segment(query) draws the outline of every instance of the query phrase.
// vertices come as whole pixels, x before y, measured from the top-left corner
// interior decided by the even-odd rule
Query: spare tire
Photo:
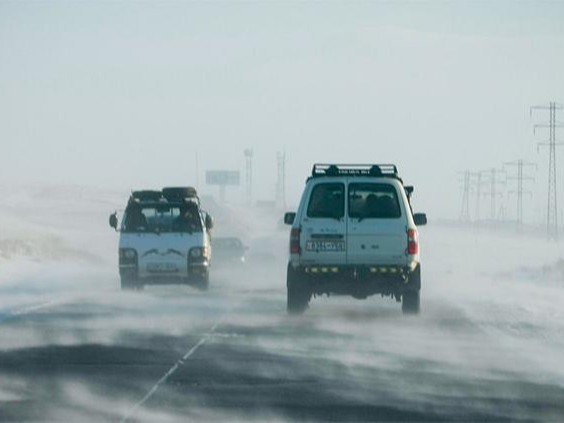
[[[197,192],[195,188],[191,187],[166,187],[162,189],[162,194],[167,200],[180,199],[195,197],[197,197]]]

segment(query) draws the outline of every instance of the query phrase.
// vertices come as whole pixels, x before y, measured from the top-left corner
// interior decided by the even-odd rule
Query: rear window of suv
[[[349,217],[354,218],[397,218],[401,217],[401,211],[395,187],[389,184],[369,183],[351,183],[349,186]]]
[[[311,218],[332,218],[339,219],[344,216],[344,184],[338,183],[319,183],[313,189],[310,198],[307,210],[307,216]]]

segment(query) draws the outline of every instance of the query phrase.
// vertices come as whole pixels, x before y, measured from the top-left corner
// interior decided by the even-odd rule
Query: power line
[[[534,124],[534,134],[537,128],[549,128],[549,140],[537,143],[537,150],[542,146],[549,146],[548,180],[547,218],[547,235],[549,239],[558,239],[557,189],[556,146],[560,146],[564,144],[556,141],[556,128],[564,125],[556,120],[556,110],[562,110],[564,107],[560,104],[551,101],[548,105],[531,107],[530,111],[531,117],[534,110],[549,110],[549,123]]]
[[[486,175],[486,179],[484,182],[489,184],[489,191],[486,195],[490,197],[490,219],[493,221],[497,220],[496,200],[499,196],[503,196],[502,192],[499,191],[498,188],[500,184],[504,186],[506,185],[506,180],[501,180],[498,176],[505,173],[505,171],[501,169],[492,168],[490,169],[481,171],[482,174]]]
[[[460,214],[460,222],[470,222],[470,191],[471,173],[468,169],[466,171],[458,173],[463,175],[463,187],[462,202]]]
[[[483,195],[482,190],[482,186],[489,182],[482,177],[488,171],[481,170],[483,171],[471,172],[471,176],[476,178],[475,181],[471,181],[476,187],[476,200],[475,221],[478,222],[480,221],[481,211],[481,198]]]
[[[511,191],[508,193],[512,193],[516,192],[517,196],[516,221],[517,228],[518,232],[521,229],[523,221],[523,193],[532,194],[530,190],[524,191],[523,185],[525,181],[534,181],[534,178],[530,176],[524,175],[524,168],[529,167],[533,167],[537,168],[536,164],[520,159],[514,162],[508,162],[504,163],[503,167],[510,167],[517,166],[517,176],[508,176],[507,180],[517,180],[517,191]]]
[[[476,222],[479,222],[480,218],[480,198],[481,194],[482,176],[482,172],[476,172],[475,175],[477,179],[476,180],[476,205],[475,218]]]
[[[481,186],[485,183],[482,179],[483,171],[477,172],[466,170],[462,172],[457,172],[463,177],[458,181],[462,183],[462,202],[460,214],[460,220],[464,222],[468,222],[472,220],[470,211],[471,207],[470,201],[475,187],[476,197],[475,212],[474,221],[478,222],[480,218],[480,208]]]

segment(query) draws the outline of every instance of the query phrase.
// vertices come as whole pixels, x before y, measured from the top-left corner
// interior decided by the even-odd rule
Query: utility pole
[[[283,152],[277,152],[277,172],[276,195],[276,204],[280,207],[285,208],[286,205],[285,200],[285,171],[286,155],[285,151]]]
[[[537,128],[549,128],[549,140],[537,143],[537,151],[542,146],[549,146],[548,181],[547,217],[547,235],[548,239],[558,240],[558,221],[557,198],[557,177],[556,154],[556,146],[564,145],[560,142],[556,141],[556,128],[564,125],[556,120],[556,110],[562,110],[564,107],[560,104],[551,101],[548,105],[538,106],[531,107],[530,111],[531,117],[534,110],[549,110],[549,123],[534,124],[534,134]]]
[[[463,187],[462,202],[460,216],[460,222],[470,222],[470,193],[471,171],[467,170],[463,172],[458,172],[463,175],[463,181],[462,179]]]
[[[534,181],[533,177],[524,175],[524,168],[529,167],[537,167],[535,163],[527,162],[521,159],[514,162],[508,162],[504,163],[503,167],[510,167],[517,166],[517,175],[515,176],[507,177],[508,180],[517,180],[517,188],[516,192],[517,196],[516,221],[517,231],[521,230],[523,222],[523,195],[524,193],[532,195],[532,192],[530,190],[524,191],[523,186],[524,181]],[[508,193],[513,193],[516,191],[511,191]]]
[[[482,177],[485,171],[479,171],[477,172],[470,172],[470,177],[475,179],[470,181],[471,185],[475,185],[476,189],[476,199],[475,216],[474,221],[478,223],[480,219],[481,211],[481,202],[480,202],[482,194],[482,189],[481,191],[482,186],[485,182]]]
[[[253,149],[244,149],[245,164],[246,190],[246,200],[248,205],[252,205],[252,169]]]
[[[506,181],[501,180],[498,175],[506,173],[504,171],[497,169],[493,168],[482,172],[486,174],[489,178],[488,183],[489,181],[490,189],[487,195],[491,197],[490,210],[490,217],[493,222],[497,219],[496,198],[500,195],[502,195],[502,193],[498,191],[498,185],[501,184],[505,185]]]
[[[475,221],[479,223],[480,215],[480,197],[481,193],[482,177],[482,173],[480,172],[476,172],[475,175],[477,177],[476,184],[476,204]]]

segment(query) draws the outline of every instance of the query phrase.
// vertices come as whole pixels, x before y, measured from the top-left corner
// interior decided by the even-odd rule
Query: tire
[[[405,314],[419,314],[420,310],[420,291],[419,290],[415,291],[407,291],[402,294],[402,312]]]
[[[311,297],[311,293],[307,286],[306,281],[305,281],[299,277],[299,274],[289,263],[287,271],[287,310],[288,314],[297,315],[303,314],[307,308]]]
[[[137,290],[143,290],[144,286],[143,284],[139,282],[135,279],[125,278],[121,278],[121,289],[124,290],[128,291]]]
[[[402,312],[405,314],[418,314],[420,311],[420,300],[421,278],[421,268],[419,264],[414,271],[409,275],[409,279],[408,286],[409,290],[405,291],[402,295]]]
[[[201,291],[207,291],[209,287],[209,271],[206,271],[205,275],[201,276],[198,277],[196,281],[196,287]]]

